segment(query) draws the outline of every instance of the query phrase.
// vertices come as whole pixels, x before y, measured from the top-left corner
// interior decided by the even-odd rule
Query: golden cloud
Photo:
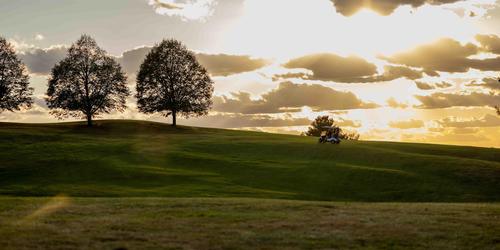
[[[389,123],[389,126],[392,128],[405,129],[409,129],[420,128],[424,127],[424,123],[422,120],[418,120],[412,119],[411,120],[403,121],[393,121]]]
[[[224,96],[220,97],[214,97],[214,103],[213,110],[218,112],[239,113],[249,114],[270,113],[295,112],[300,111],[303,106],[307,106],[317,111],[322,110],[337,110],[364,109],[377,108],[376,104],[364,102],[351,92],[337,91],[331,88],[316,84],[309,85],[307,84],[296,84],[289,82],[282,82],[278,88],[264,94],[257,100],[252,100],[249,93],[242,92],[233,94],[232,98]]]
[[[276,78],[298,78],[310,80],[314,80],[329,81],[345,83],[359,83],[380,82],[391,81],[399,78],[418,79],[423,76],[423,72],[411,69],[407,67],[386,65],[382,74],[378,74],[376,66],[362,58],[355,56],[344,57],[329,53],[323,53],[304,56],[291,60],[284,65],[285,68],[294,69],[305,69],[310,70],[313,74],[299,73],[291,73],[274,76]]]
[[[439,93],[435,93],[431,95],[427,96],[415,96],[422,104],[417,108],[429,109],[433,109],[453,107],[459,107],[482,106],[489,106],[496,103],[500,103],[500,95],[493,94],[489,94],[474,92],[475,93],[465,94]]]
[[[470,57],[478,54],[484,49],[471,43],[468,43],[463,45],[458,41],[448,38],[444,38],[432,43],[419,46],[414,49],[387,57],[385,56],[380,56],[380,58],[394,64],[404,65],[410,67],[421,68],[430,75],[437,74],[436,71],[454,73],[469,71],[471,68],[483,71],[496,71],[500,70],[500,57],[483,59],[471,59]]]
[[[226,76],[246,72],[253,71],[266,66],[270,63],[266,60],[257,58],[251,58],[250,56],[242,55],[214,54],[197,53],[196,56],[200,63],[205,67],[206,67],[210,74],[214,76]],[[139,69],[140,65],[146,56],[150,51],[152,47],[142,47],[126,51],[118,59],[127,73],[136,73]]]
[[[331,0],[339,13],[346,16],[350,16],[362,9],[365,8],[371,9],[383,15],[389,15],[396,9],[400,6],[407,5],[414,7],[419,7],[425,4],[440,5],[452,3],[461,1],[463,0],[367,0]]]

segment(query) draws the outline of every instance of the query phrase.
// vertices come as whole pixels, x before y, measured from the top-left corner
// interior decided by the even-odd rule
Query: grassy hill
[[[139,121],[98,121],[95,128],[87,128],[81,123],[43,124],[24,124],[0,123],[0,196],[52,196],[60,194],[83,197],[238,197],[297,199],[301,200],[437,202],[485,202],[500,201],[500,149],[437,145],[379,142],[345,142],[340,145],[318,145],[315,138],[239,131],[185,127],[173,128],[164,124]]]

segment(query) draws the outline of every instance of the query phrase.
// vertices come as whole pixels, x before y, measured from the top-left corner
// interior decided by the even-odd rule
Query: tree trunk
[[[173,122],[172,123],[173,126],[176,127],[176,111],[174,111],[176,110],[172,111]]]
[[[92,115],[87,115],[87,125],[88,127],[92,127],[93,123],[92,125]]]

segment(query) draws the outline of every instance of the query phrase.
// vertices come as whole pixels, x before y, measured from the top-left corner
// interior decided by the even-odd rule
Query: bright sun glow
[[[363,10],[351,17],[345,17],[335,12],[330,2],[321,0],[299,1],[278,0],[272,1],[255,0],[245,2],[243,15],[232,25],[232,29],[225,34],[226,38],[220,45],[220,49],[238,53],[249,54],[280,59],[285,59],[315,52],[333,52],[343,55],[354,54],[365,57],[374,57],[379,54],[389,54],[444,37],[452,37],[461,41],[469,39],[475,35],[477,30],[473,25],[473,20],[461,17],[452,10],[446,9],[434,8],[427,6],[417,9],[406,7],[400,8],[390,16],[382,17],[373,11]],[[276,10],[280,10],[279,16],[276,15]]]

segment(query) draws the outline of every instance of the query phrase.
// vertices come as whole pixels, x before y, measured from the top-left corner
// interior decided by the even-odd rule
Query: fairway
[[[498,249],[500,242],[500,175],[500,150],[496,149],[435,145],[360,141],[344,141],[341,145],[318,144],[315,138],[218,129],[183,127],[174,128],[165,124],[140,121],[98,121],[95,127],[87,128],[83,123],[33,124],[0,123],[0,245],[2,249],[239,249],[460,249]]]
[[[382,202],[487,202],[500,201],[500,150],[496,149],[435,145],[383,142],[346,141],[339,145],[319,145],[315,138],[240,131],[185,127],[174,128],[166,124],[138,121],[98,121],[96,127],[88,128],[81,123],[43,124],[39,125],[0,123],[0,195],[13,196],[48,196],[63,195],[78,197],[240,197],[306,200]]]
[[[55,198],[0,198],[0,246],[4,249],[67,249],[71,248],[88,249],[368,249],[497,249],[500,243],[500,205],[486,204],[394,203],[343,203],[253,199],[242,199],[114,198],[80,198],[59,197]]]

